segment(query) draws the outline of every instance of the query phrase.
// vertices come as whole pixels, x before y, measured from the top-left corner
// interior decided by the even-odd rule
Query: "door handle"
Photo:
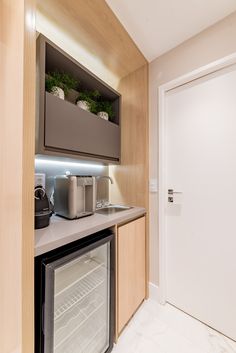
[[[175,191],[172,189],[168,189],[168,201],[169,203],[173,203],[174,201],[174,196],[173,198],[174,194],[182,194],[182,192],[180,191]]]
[[[178,194],[182,194],[182,192],[180,191],[175,191],[172,189],[168,189],[168,195]]]

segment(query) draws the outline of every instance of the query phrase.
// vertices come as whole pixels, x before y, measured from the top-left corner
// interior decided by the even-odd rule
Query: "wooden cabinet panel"
[[[144,299],[145,298],[146,278],[146,262],[145,255],[146,251],[145,230],[145,216],[118,228],[117,251],[117,306],[117,324],[118,332],[119,334]]]
[[[64,29],[64,35],[63,39],[57,39],[62,41],[66,34],[74,43],[78,43],[81,48],[80,52],[76,47],[72,50],[83,53],[82,57],[83,63],[91,66],[94,60],[86,60],[89,55],[83,55],[89,53],[92,58],[96,58],[116,77],[121,78],[136,70],[147,62],[147,61],[109,6],[104,0],[72,0],[68,1],[62,0],[46,0],[42,1],[37,1],[38,12],[45,18],[46,16],[48,22],[53,24],[56,33],[58,33],[57,28]],[[100,66],[97,66],[97,74],[102,74],[99,70]]]

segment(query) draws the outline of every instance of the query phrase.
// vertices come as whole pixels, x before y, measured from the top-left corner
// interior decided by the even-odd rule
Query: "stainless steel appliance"
[[[114,236],[110,230],[105,230],[39,256],[35,258],[35,353],[107,353],[112,351],[114,335]]]
[[[56,176],[54,182],[54,212],[58,215],[62,216],[69,219],[74,219],[91,215],[95,212],[96,204],[96,181],[95,177],[91,176],[69,175],[64,175],[62,176]]]

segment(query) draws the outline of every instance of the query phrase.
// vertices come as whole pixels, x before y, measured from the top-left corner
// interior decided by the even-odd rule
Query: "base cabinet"
[[[145,217],[142,217],[127,224],[118,227],[117,238],[117,333],[119,334],[145,298],[146,292],[146,250],[145,227]]]

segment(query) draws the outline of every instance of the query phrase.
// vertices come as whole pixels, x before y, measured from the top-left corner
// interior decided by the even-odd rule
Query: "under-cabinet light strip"
[[[101,169],[105,167],[102,165],[96,164],[82,163],[76,162],[62,161],[50,159],[39,159],[35,158],[35,164],[40,164],[55,165],[68,166],[75,167],[90,168]]]

